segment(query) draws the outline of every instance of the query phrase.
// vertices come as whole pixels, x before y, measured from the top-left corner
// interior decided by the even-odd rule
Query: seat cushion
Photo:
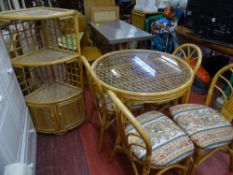
[[[137,119],[148,134],[151,140],[152,146],[152,161],[151,163],[155,166],[167,166],[174,163],[178,162],[188,156],[192,154],[194,149],[194,145],[186,134],[170,119],[160,112],[154,111],[150,111],[138,116]],[[135,156],[141,160],[145,158],[146,151],[143,147],[135,146],[131,146],[131,150],[135,155]],[[130,135],[128,139],[129,144],[133,143],[144,144],[140,138]],[[126,130],[127,134],[136,132],[132,125],[127,125]]]
[[[173,118],[181,128],[185,130],[190,137],[193,142],[198,146],[202,148],[209,149],[213,148],[227,144],[232,140],[233,136],[233,130],[230,123],[223,117],[220,113],[213,109],[205,106],[204,105],[192,104],[184,104],[180,105],[174,106],[169,109],[171,113]]]

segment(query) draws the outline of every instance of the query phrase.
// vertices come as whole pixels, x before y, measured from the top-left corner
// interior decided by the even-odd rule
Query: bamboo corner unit
[[[78,12],[71,10],[51,8],[39,7],[19,10],[0,12],[0,33],[11,57],[11,61],[18,79],[21,88],[30,111],[35,127],[39,133],[48,133],[61,134],[83,123],[86,119],[85,107],[83,95],[83,74],[82,63],[80,59],[80,48],[79,43],[67,42],[69,38],[74,37],[79,42],[78,20]],[[72,31],[67,31],[64,26],[73,24]],[[76,47],[77,52],[72,52],[64,48]],[[66,43],[67,47],[60,47]]]

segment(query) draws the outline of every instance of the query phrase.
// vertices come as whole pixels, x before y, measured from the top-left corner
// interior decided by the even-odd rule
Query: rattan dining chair
[[[84,33],[83,36],[83,37],[80,42],[81,52],[82,55],[86,57],[86,58],[89,62],[93,62],[94,61],[102,55],[102,54],[98,47],[94,46],[93,42],[90,38],[88,30],[87,20],[85,16],[81,15],[80,14],[78,18],[79,20],[79,31]]]
[[[196,45],[188,43],[184,44],[175,49],[175,50],[172,54],[182,59],[188,63],[191,67],[193,70],[195,75],[200,67],[202,60],[202,52],[200,48]],[[189,99],[190,94],[191,90],[191,86],[190,89],[187,93],[185,97],[183,97],[182,103],[186,103]]]
[[[177,56],[177,57],[181,58],[189,64],[192,68],[195,74],[197,72],[201,64],[202,58],[202,52],[200,48],[196,45],[188,43],[187,43],[185,44],[184,44],[175,49],[175,50],[172,54]]]
[[[114,148],[112,152],[111,157],[114,155],[117,150],[123,151],[128,157],[131,163],[135,175],[149,175],[151,168],[158,170],[157,175],[162,175],[168,170],[175,168],[181,169],[183,170],[183,174],[187,175],[188,173],[191,157],[194,150],[194,145],[185,133],[170,119],[160,112],[154,111],[147,112],[141,115],[136,118],[114,93],[111,91],[107,91],[112,101],[115,112],[117,124],[117,130],[118,136],[115,142]],[[135,163],[142,165],[142,172],[140,173]]]
[[[230,154],[230,170],[233,170],[233,130],[230,121],[232,121],[233,115],[233,89],[232,84],[233,64],[231,64],[226,66],[219,70],[212,80],[208,93],[205,105],[193,104],[183,104],[174,106],[169,109],[172,117],[175,122],[187,133],[195,145],[196,147],[192,171],[191,175],[194,175],[196,170],[198,166],[218,150],[223,150]],[[218,96],[223,100],[223,104],[222,108],[220,112],[210,107],[212,105],[211,102]]]
[[[102,146],[103,139],[105,130],[112,124],[115,118],[114,115],[114,111],[112,107],[111,100],[107,94],[104,91],[102,87],[95,79],[95,77],[91,68],[90,64],[87,59],[83,56],[81,56],[81,59],[86,69],[86,74],[88,82],[91,92],[93,99],[95,109],[93,107],[92,112],[96,109],[96,110],[98,113],[99,120],[100,122],[99,141],[98,140],[97,150],[100,151]]]

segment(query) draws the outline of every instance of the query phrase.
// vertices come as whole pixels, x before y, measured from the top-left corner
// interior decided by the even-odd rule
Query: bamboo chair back
[[[172,54],[182,59],[188,63],[191,67],[193,69],[194,75],[196,74],[201,64],[202,60],[202,53],[200,48],[196,45],[188,43],[187,43],[185,44],[184,44],[175,49],[175,50]],[[181,102],[182,103],[186,103],[188,102],[191,90],[191,85],[189,90],[183,98]]]
[[[152,150],[151,141],[147,133],[131,112],[129,110],[118,98],[112,91],[108,91],[108,95],[109,95],[113,103],[113,107],[115,111],[116,118],[117,124],[117,133],[119,134],[122,145],[123,148],[130,160],[134,170],[135,174],[138,174],[136,166],[134,165],[134,161],[136,158],[132,153],[130,148],[134,146],[138,146],[144,148],[146,151],[146,155],[144,159],[143,161],[142,159],[143,165],[143,175],[147,174],[150,170],[151,164],[150,158],[152,154]],[[128,143],[129,137],[134,138],[140,138],[142,142],[140,143],[142,144],[132,143]],[[133,126],[131,127],[135,129],[135,133],[131,133],[133,132],[127,133],[125,129],[127,125]]]
[[[223,106],[221,110],[221,112],[227,119],[231,121],[233,118],[233,85],[232,87],[233,81],[233,64],[229,64],[218,71],[214,77],[211,83],[208,93],[205,103],[206,106],[210,106],[212,105],[211,102],[215,100],[213,99],[217,97],[215,96],[220,96],[223,100]]]
[[[86,73],[88,81],[91,91],[94,102],[95,107],[97,110],[100,122],[100,132],[99,139],[97,147],[97,149],[99,152],[102,146],[103,138],[105,130],[114,122],[115,118],[114,116],[113,118],[114,113],[107,108],[107,101],[106,95],[107,95],[102,87],[95,78],[95,76],[91,68],[90,64],[87,59],[83,56],[81,58],[86,69]]]
[[[91,68],[91,66],[87,59],[83,56],[81,56],[81,59],[84,65],[86,70],[86,74],[89,86],[91,90],[92,97],[94,98],[94,104],[96,108],[100,114],[101,115],[108,113],[107,111],[107,107],[106,103],[103,89],[101,85],[96,81],[95,76]]]
[[[187,62],[192,68],[195,74],[198,70],[201,64],[202,58],[202,53],[200,48],[196,45],[187,43],[188,44],[184,44],[174,50],[173,55],[177,55],[176,56],[181,58]]]
[[[89,10],[93,7],[100,7],[111,6],[115,6],[115,0],[84,0],[84,4],[85,16],[86,16],[88,21],[90,21],[91,16],[90,11],[92,10]]]
[[[102,21],[107,21],[118,20],[119,18],[119,7],[117,6],[107,6],[105,7],[95,7],[91,8],[91,21],[97,22]]]

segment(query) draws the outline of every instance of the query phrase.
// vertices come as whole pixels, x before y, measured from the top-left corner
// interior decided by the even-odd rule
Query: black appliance
[[[214,41],[219,42],[220,44],[225,42],[229,42],[233,44],[233,0],[188,0],[187,8],[186,8],[184,24],[186,27],[191,28],[194,32],[194,34],[200,35],[207,40]]]

